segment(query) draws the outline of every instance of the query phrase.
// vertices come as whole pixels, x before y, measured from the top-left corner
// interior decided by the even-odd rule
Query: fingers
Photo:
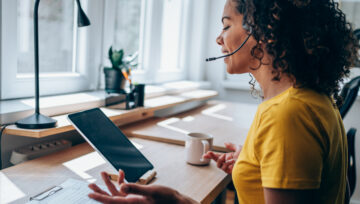
[[[218,158],[217,163],[217,167],[220,168],[221,168],[224,162],[225,162],[225,158],[226,156],[227,155],[223,154]]]
[[[229,160],[223,163],[223,165],[221,167],[222,170],[227,173],[231,174],[233,165],[235,162],[236,161],[232,159],[230,160]]]
[[[153,192],[150,186],[146,186],[138,184],[129,183],[127,184],[122,184],[121,189],[121,191],[127,194],[134,194],[146,196],[151,196]]]
[[[234,156],[234,152],[229,152],[231,153],[226,153],[225,156],[225,161],[226,161],[230,160],[235,159]]]
[[[230,164],[232,165],[229,165],[227,172],[229,174],[231,174],[234,166],[234,164]]]
[[[94,192],[106,195],[110,195],[108,193],[99,188],[96,184],[92,183],[93,184],[89,184],[88,187],[94,191]]]
[[[119,170],[119,177],[117,182],[120,186],[123,182],[124,184],[125,173],[121,170]]]
[[[90,198],[105,204],[137,204],[144,203],[144,200],[140,198],[128,198],[115,196],[105,195],[97,193],[91,193],[88,195]]]
[[[207,153],[203,155],[203,158],[210,159],[214,159],[212,160],[217,161],[221,154],[212,152],[213,151],[208,151]]]
[[[225,146],[228,150],[233,151],[235,152],[237,149],[236,145],[232,143],[224,143]]]
[[[88,196],[92,199],[93,199],[102,203],[111,204],[111,203],[115,203],[114,198],[108,195],[105,195],[101,194],[94,192],[96,193],[90,193]]]
[[[110,181],[109,176],[106,172],[101,172],[102,179],[103,179],[107,187],[113,196],[114,195],[118,195],[119,193],[113,183]]]

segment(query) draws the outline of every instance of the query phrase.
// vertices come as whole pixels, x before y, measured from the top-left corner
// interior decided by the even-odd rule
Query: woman
[[[240,203],[344,203],[347,166],[347,142],[342,120],[336,105],[342,103],[338,95],[339,84],[349,73],[349,68],[356,57],[358,46],[352,32],[351,26],[346,22],[344,14],[338,9],[338,5],[331,0],[227,0],[222,17],[223,31],[216,40],[225,55],[231,53],[251,35],[249,39],[240,50],[233,55],[225,58],[228,72],[232,74],[250,73],[260,85],[264,102],[260,105],[243,147],[235,148],[234,144],[226,144],[233,152],[225,154],[208,153],[204,156],[215,160],[219,168],[232,175]],[[122,184],[124,173],[120,171],[120,191],[117,191],[108,179],[106,172],[102,175],[112,195],[108,195],[93,184],[89,186],[95,191],[89,197],[105,203],[135,203],[139,202],[150,203],[194,203],[191,199],[184,196],[169,188],[158,186],[141,186],[134,184]]]

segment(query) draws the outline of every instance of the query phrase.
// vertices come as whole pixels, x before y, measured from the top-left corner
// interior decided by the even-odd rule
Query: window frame
[[[186,67],[187,50],[189,49],[190,45],[188,42],[190,38],[189,34],[190,26],[191,26],[190,19],[190,10],[191,4],[190,0],[181,0],[181,17],[180,21],[181,23],[180,27],[181,33],[179,37],[179,49],[177,54],[178,56],[178,62],[175,69],[164,69],[161,65],[161,58],[163,50],[162,50],[161,46],[162,32],[163,4],[159,5],[160,1],[152,0],[152,4],[149,8],[153,9],[149,12],[155,13],[158,15],[152,15],[156,18],[149,22],[151,26],[152,32],[151,30],[152,36],[149,38],[144,38],[152,40],[149,44],[150,47],[144,47],[145,49],[149,49],[153,47],[157,47],[157,50],[152,51],[148,50],[148,54],[143,55],[148,57],[144,64],[146,69],[151,77],[153,83],[159,83],[173,81],[184,80],[188,71]],[[155,35],[154,33],[155,29],[159,33]],[[153,64],[154,59],[157,61]],[[160,54],[160,57],[156,56]],[[155,69],[155,71],[151,71]]]
[[[163,5],[163,1],[153,0],[142,0],[142,7],[140,23],[139,61],[139,65],[137,69],[132,72],[132,81],[150,84],[154,84],[171,81],[182,80],[186,78],[186,71],[184,60],[186,57],[186,53],[189,24],[189,18],[188,14],[190,5],[189,0],[182,1],[182,20],[183,24],[181,30],[182,30],[180,46],[178,53],[179,57],[178,69],[174,70],[165,70],[161,69],[161,48],[160,44],[162,35],[161,30]],[[104,22],[103,53],[103,66],[107,64],[107,55],[109,47],[113,44],[113,38],[115,31],[115,6],[116,0],[107,0],[105,3]],[[101,77],[101,83],[100,87],[104,88],[104,75],[102,72]]]
[[[1,28],[6,28],[6,32],[2,32],[1,45],[1,94],[0,99],[8,99],[29,97],[33,97],[35,92],[34,88],[35,86],[33,74],[17,74],[17,30],[17,1],[13,1],[1,0],[2,5],[1,10]],[[40,96],[51,95],[79,92],[94,89],[96,88],[96,74],[93,74],[94,67],[89,62],[88,52],[85,55],[79,56],[84,50],[79,50],[78,48],[86,49],[88,44],[92,42],[91,38],[102,37],[97,32],[93,33],[99,25],[92,23],[92,27],[77,29],[76,24],[74,27],[74,32],[78,34],[74,40],[76,47],[73,51],[76,57],[75,61],[76,69],[76,73],[65,72],[61,73],[44,73],[40,74]],[[102,16],[100,10],[91,9],[96,4],[100,4],[93,1],[82,1],[83,8],[91,20]],[[77,10],[75,6],[74,11],[76,16]],[[40,58],[42,50],[40,50],[39,52]],[[92,47],[96,47],[96,45],[89,45]],[[39,12],[41,12],[41,4],[40,6]],[[80,35],[82,40],[78,40]]]

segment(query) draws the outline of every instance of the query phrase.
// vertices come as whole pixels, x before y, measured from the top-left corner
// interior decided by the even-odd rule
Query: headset
[[[240,50],[246,43],[252,34],[253,33],[252,28],[247,25],[248,24],[243,24],[243,28],[249,32],[248,36],[246,38],[240,46],[236,50],[229,54],[217,57],[213,57],[209,58],[206,59],[206,62],[212,61],[223,58],[231,56]]]

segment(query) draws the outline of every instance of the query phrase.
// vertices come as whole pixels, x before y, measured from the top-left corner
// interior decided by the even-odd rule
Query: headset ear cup
[[[247,24],[243,24],[243,28],[250,33],[252,33],[252,27],[251,27]]]
[[[251,28],[250,26],[248,30],[251,35],[253,32],[252,26]]]

